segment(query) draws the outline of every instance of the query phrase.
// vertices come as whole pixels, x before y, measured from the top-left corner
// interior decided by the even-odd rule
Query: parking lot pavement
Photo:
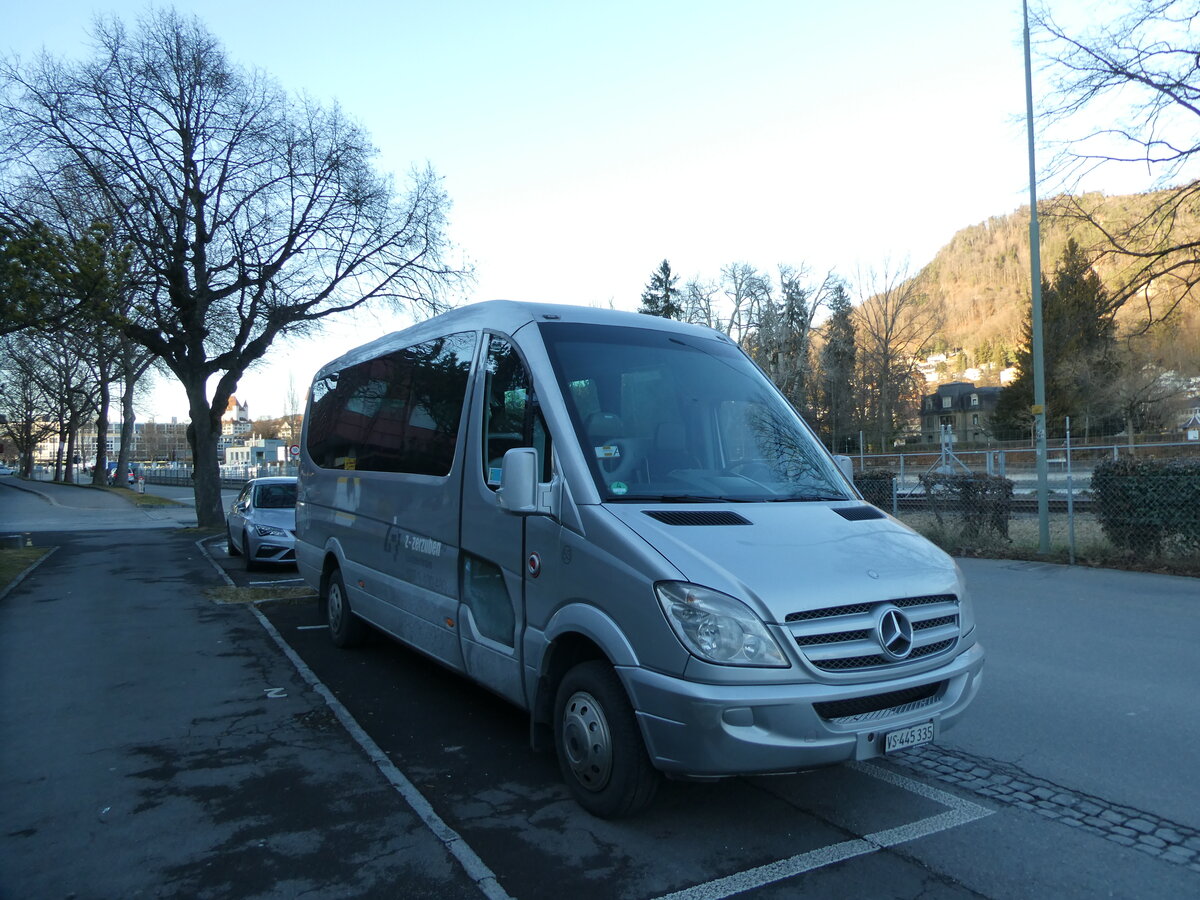
[[[260,607],[276,629],[366,737],[376,756],[395,764],[454,836],[470,847],[508,896],[528,900],[569,896],[581,900],[619,897],[711,900],[760,890],[763,896],[865,896],[993,897],[1028,896],[1029,885],[1045,886],[1044,896],[1086,897],[1106,883],[1112,896],[1136,896],[1129,887],[1149,882],[1168,890],[1200,884],[1196,874],[1133,854],[1115,856],[1099,838],[1080,832],[1057,833],[1050,823],[927,779],[919,767],[907,771],[885,760],[791,776],[735,779],[713,784],[665,784],[652,808],[636,819],[607,822],[591,818],[569,799],[552,756],[530,751],[526,715],[482,689],[376,634],[363,649],[350,652],[333,648],[314,604],[270,604]],[[1018,868],[997,872],[994,857],[998,844],[1023,860]]]
[[[246,605],[216,605],[203,593],[220,582],[192,534],[162,530],[39,533],[36,543],[59,548],[0,602],[0,854],[0,897],[478,897],[486,894],[335,721],[319,693],[301,678]]]
[[[187,506],[136,507],[126,498],[112,492],[80,485],[71,485],[42,481],[32,482],[9,476],[0,479],[0,529],[31,532],[70,529],[75,531],[96,530],[195,527],[197,523],[195,509]]]
[[[609,822],[592,819],[569,799],[552,756],[530,751],[527,716],[509,704],[379,635],[357,652],[333,648],[313,601],[220,605],[203,594],[221,576],[285,583],[295,571],[244,574],[224,553],[224,539],[162,529],[38,533],[34,543],[60,548],[0,603],[0,896],[398,897],[710,900],[731,896],[993,897],[1200,896],[1200,834],[1186,768],[1196,723],[1178,715],[1194,698],[1195,581],[997,561],[965,561],[990,655],[988,683],[971,718],[927,754],[790,776],[664,787],[654,807],[638,819]],[[72,523],[82,514],[35,497],[4,495],[0,515],[38,503]]]

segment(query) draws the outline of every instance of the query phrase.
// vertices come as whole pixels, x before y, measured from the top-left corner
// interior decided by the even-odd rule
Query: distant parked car
[[[231,506],[227,519],[227,550],[231,556],[244,556],[247,571],[253,570],[261,563],[295,563],[294,545],[296,522],[297,478],[293,476],[273,476],[249,480]]]
[[[14,474],[14,470],[10,467],[4,464],[0,463],[0,476],[6,475],[10,475]]]

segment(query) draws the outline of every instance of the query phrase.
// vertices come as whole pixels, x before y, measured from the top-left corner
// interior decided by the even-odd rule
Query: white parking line
[[[993,811],[974,803],[879,767],[862,763],[849,763],[849,767],[869,776],[884,781],[948,807],[948,811],[898,827],[866,835],[861,838],[819,848],[782,860],[741,872],[663,896],[657,900],[719,900],[843,861],[943,831],[991,815]]]
[[[513,900],[500,885],[495,875],[470,847],[462,837],[444,822],[416,787],[391,761],[386,754],[361,727],[349,712],[283,638],[278,631],[259,609],[256,602],[251,608],[263,627],[293,664],[302,677],[320,694],[341,724],[434,835],[442,842],[446,849],[460,864],[488,900]]]

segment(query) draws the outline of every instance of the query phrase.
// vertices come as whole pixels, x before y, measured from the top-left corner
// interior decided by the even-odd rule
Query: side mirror
[[[538,479],[539,465],[537,451],[529,446],[509,449],[503,456],[500,485],[497,495],[501,508],[516,515],[552,514],[551,505],[540,497],[541,491]]]

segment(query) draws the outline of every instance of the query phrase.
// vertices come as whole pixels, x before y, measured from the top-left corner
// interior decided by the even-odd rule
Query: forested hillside
[[[1029,208],[1025,206],[1005,216],[998,216],[959,231],[921,272],[926,292],[944,308],[944,321],[939,350],[963,350],[965,365],[1012,360],[1021,338],[1022,320],[1030,301]],[[1058,213],[1064,208],[1061,199],[1039,203],[1042,271],[1050,278],[1071,238],[1087,251],[1103,244],[1099,230]],[[1183,303],[1168,328],[1151,329],[1151,341],[1164,361],[1200,371],[1200,296]],[[1106,197],[1097,193],[1079,199],[1098,210],[1098,219],[1113,230],[1149,213],[1159,195],[1145,194]],[[1120,334],[1129,334],[1144,325],[1147,313],[1146,305],[1126,304],[1117,317]],[[1102,261],[1095,267],[1106,287],[1113,288],[1121,275],[1111,264]],[[1193,210],[1190,217],[1176,221],[1174,228],[1200,236],[1200,214]],[[1156,309],[1165,309],[1170,298],[1164,295],[1153,300]]]

